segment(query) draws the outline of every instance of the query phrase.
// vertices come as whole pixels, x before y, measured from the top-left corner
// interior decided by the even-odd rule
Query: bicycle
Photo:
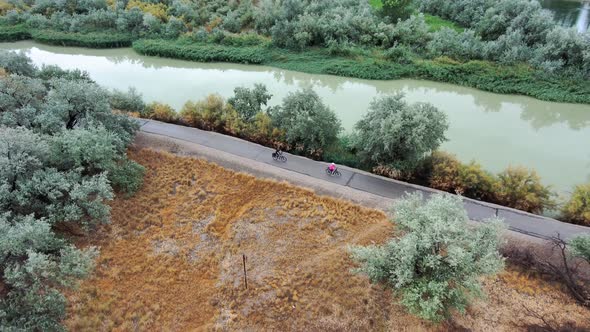
[[[339,176],[337,177],[341,176],[341,174],[338,170],[337,168],[332,171],[331,171],[328,166],[325,171],[326,171],[326,175],[327,174],[330,176]]]
[[[286,162],[287,160],[287,158],[283,155],[282,151],[278,151],[280,152],[273,152],[272,155],[273,160],[281,162]]]

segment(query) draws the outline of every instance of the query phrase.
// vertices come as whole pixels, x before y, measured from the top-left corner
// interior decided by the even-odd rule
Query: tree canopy
[[[428,320],[439,321],[448,317],[452,310],[464,311],[472,297],[482,295],[479,276],[494,274],[503,269],[503,259],[498,252],[501,224],[498,220],[492,220],[474,227],[468,225],[469,220],[461,199],[457,196],[436,194],[425,202],[421,194],[409,194],[394,205],[394,219],[397,231],[395,237],[383,246],[356,247],[352,248],[352,255],[361,265],[358,271],[367,275],[374,282],[383,282],[401,296],[400,301],[410,312]]]
[[[65,314],[66,301],[61,291],[76,284],[76,280],[85,276],[91,271],[97,251],[93,248],[81,250],[69,244],[56,230],[72,227],[90,228],[109,221],[110,209],[106,203],[114,197],[113,187],[123,193],[131,194],[141,186],[143,167],[127,159],[125,152],[139,126],[134,121],[124,116],[113,113],[109,104],[109,92],[90,81],[87,74],[50,67],[39,69],[31,65],[30,60],[23,54],[0,52],[0,63],[9,74],[0,79],[0,326],[8,329],[41,330],[61,330],[60,323]]]
[[[384,165],[405,171],[415,168],[420,160],[428,153],[439,147],[445,140],[445,132],[448,128],[448,121],[444,113],[428,103],[419,103],[408,105],[403,99],[404,95],[400,93],[394,95],[377,98],[371,104],[368,112],[355,126],[357,134],[355,144],[361,157],[365,162],[375,165]]]

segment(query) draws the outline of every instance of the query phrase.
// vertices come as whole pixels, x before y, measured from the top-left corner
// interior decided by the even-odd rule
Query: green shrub
[[[415,193],[397,202],[394,208],[394,222],[401,233],[399,238],[392,239],[386,244],[382,246],[358,247],[352,248],[352,257],[362,264],[358,271],[368,275],[372,282],[382,282],[393,289],[400,297],[400,301],[410,312],[426,320],[439,321],[449,317],[452,311],[464,312],[472,297],[483,295],[479,280],[481,276],[495,274],[503,268],[503,260],[498,252],[501,224],[496,221],[475,226],[470,226],[468,217],[460,197],[435,194],[425,203],[421,194]]]
[[[180,113],[180,117],[182,121],[191,126],[199,128],[223,133],[227,133],[235,135],[241,132],[243,124],[238,114],[232,106],[224,101],[222,97],[215,94],[211,94],[201,101],[195,102],[188,101],[183,107]]]
[[[580,235],[570,240],[571,253],[576,257],[581,258],[590,263],[590,235]]]
[[[115,90],[111,93],[109,101],[111,106],[113,109],[128,112],[137,113],[144,116],[146,106],[142,98],[142,96],[135,88],[131,87],[125,92],[119,90]]]
[[[281,107],[274,108],[270,114],[275,126],[285,131],[285,138],[287,142],[293,146],[299,151],[314,157],[319,157],[327,147],[336,142],[338,134],[341,130],[341,123],[333,111],[326,106],[315,92],[308,88],[288,94],[283,100]]]
[[[458,188],[461,188],[460,178],[461,162],[452,154],[440,151],[434,151],[430,157],[426,159],[418,173],[420,178],[428,178],[428,183],[430,187],[441,190],[453,193],[456,193]]]
[[[94,48],[109,48],[128,47],[132,45],[132,35],[114,32],[101,32],[79,33],[73,33],[48,30],[36,30],[32,32],[32,38],[36,41],[47,44],[66,46],[74,46]]]
[[[562,208],[562,215],[564,220],[569,222],[583,225],[590,226],[590,184],[584,184],[576,186],[570,198]]]
[[[77,69],[69,70],[65,70],[55,65],[43,65],[41,69],[38,72],[36,76],[37,77],[43,80],[57,79],[74,80],[79,80],[88,82],[92,83],[94,82],[89,76],[88,72]]]
[[[354,137],[348,134],[344,134],[339,137],[337,142],[327,147],[325,151],[323,156],[323,160],[341,165],[345,165],[351,167],[360,169],[365,168],[357,154],[353,143]]]
[[[331,40],[326,41],[326,49],[328,54],[332,56],[351,56],[355,51],[355,49],[352,44],[345,42],[339,42],[335,40],[331,39]]]
[[[145,173],[145,169],[142,165],[130,160],[121,160],[120,162],[113,164],[109,171],[109,178],[114,189],[128,196],[135,194],[140,189],[143,182],[143,178]]]
[[[26,76],[31,77],[36,74],[37,69],[32,63],[31,59],[23,52],[13,52],[1,50],[0,53],[0,68],[5,69],[8,73]]]
[[[148,118],[160,121],[172,123],[176,122],[178,118],[177,112],[169,105],[157,102],[152,102],[146,106],[145,111],[145,116]]]
[[[429,27],[429,31],[434,32],[441,30],[443,28],[449,28],[454,30],[460,33],[464,31],[464,29],[460,27],[455,23],[451,21],[440,18],[442,17],[426,14],[425,13],[424,18],[426,23]]]
[[[63,289],[74,288],[77,284],[77,280],[86,276],[92,271],[94,258],[98,255],[96,249],[92,247],[85,250],[80,250],[68,244],[53,232],[49,223],[43,219],[35,219],[32,215],[24,216],[13,216],[8,213],[2,213],[0,217],[0,265],[3,270],[1,282],[3,293],[0,299],[0,325],[4,331],[62,331],[61,321],[65,318],[66,310],[66,297],[60,293]]]
[[[0,42],[10,42],[30,39],[32,38],[29,30],[26,26],[21,24],[21,25],[8,26],[4,25],[5,26],[0,26]]]
[[[467,197],[489,202],[493,202],[496,199],[495,188],[496,179],[494,175],[483,169],[481,165],[473,161],[469,163],[461,165],[459,172],[459,179],[460,185],[457,192]]]
[[[390,17],[391,19],[395,21],[399,19],[405,19],[409,17],[412,11],[411,4],[413,0],[381,0],[381,9],[385,15]]]
[[[448,127],[448,122],[444,113],[427,103],[417,103],[409,106],[403,99],[404,95],[398,92],[398,94],[375,99],[371,104],[368,113],[354,126],[357,132],[356,147],[362,160],[371,165],[382,165],[408,172],[417,167],[426,154],[438,148],[445,139],[444,133]]]
[[[554,207],[555,203],[552,198],[552,194],[549,188],[541,184],[540,178],[534,170],[529,170],[522,167],[509,167],[498,175],[498,180],[495,185],[495,189],[496,199],[499,204],[529,212],[538,214],[542,213],[545,209]]]
[[[216,61],[252,64],[261,64],[265,62],[267,58],[267,53],[265,48],[260,46],[242,47],[234,47],[219,45],[188,43],[184,41],[150,40],[140,40],[133,43],[133,47],[138,53],[146,55],[183,59],[202,62],[212,62]]]
[[[273,126],[272,120],[268,114],[264,112],[259,112],[254,116],[250,122],[244,124],[239,136],[254,142],[275,147],[275,145],[284,142],[284,132]],[[285,150],[286,147],[282,146]]]
[[[234,95],[228,99],[228,103],[233,106],[243,120],[248,121],[252,120],[257,114],[263,111],[262,106],[266,106],[267,102],[271,99],[272,95],[267,90],[266,86],[262,84],[255,84],[253,88],[249,89],[244,87],[236,87],[234,90]]]
[[[481,61],[470,61],[466,63],[446,63],[439,61],[422,61],[417,63],[416,74],[413,76],[425,79],[473,87],[490,92],[506,94],[518,94],[531,96],[542,100],[581,103],[590,103],[590,86],[577,84],[584,79],[578,75],[555,75],[547,76],[542,73],[525,67],[509,66],[499,66],[489,62]]]
[[[254,33],[245,33],[243,34],[225,34],[224,38],[220,42],[222,45],[238,47],[251,46],[263,46],[265,47],[270,45],[270,40],[258,34]]]
[[[412,52],[407,46],[400,44],[396,44],[384,52],[384,56],[388,59],[397,63],[404,64],[411,64],[415,56]]]
[[[0,115],[0,272],[0,329],[12,331],[47,331],[62,330],[61,323],[65,317],[67,303],[62,291],[75,287],[77,280],[86,276],[92,270],[96,249],[80,250],[69,244],[67,230],[72,226],[87,229],[109,221],[110,208],[107,202],[113,198],[113,186],[130,193],[140,187],[144,168],[127,159],[125,152],[139,126],[126,117],[112,113],[109,103],[109,93],[89,80],[83,73],[46,68],[41,71],[31,65],[29,60],[17,54],[1,54],[0,58],[10,69],[31,77],[14,75],[0,77],[0,101],[2,108]]]

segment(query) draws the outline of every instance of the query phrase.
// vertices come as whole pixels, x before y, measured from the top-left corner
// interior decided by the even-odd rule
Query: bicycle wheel
[[[327,167],[325,171],[327,173],[325,174],[332,176],[332,173]]]
[[[337,170],[335,170],[334,173],[334,175],[339,177],[340,175],[341,177],[341,173]]]
[[[287,159],[284,155],[280,155],[278,158],[278,160],[282,162],[286,162],[287,160]]]

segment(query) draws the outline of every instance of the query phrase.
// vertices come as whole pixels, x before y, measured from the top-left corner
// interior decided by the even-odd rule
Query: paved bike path
[[[338,177],[330,177],[325,172],[327,163],[285,153],[289,161],[282,163],[273,161],[271,155],[274,150],[251,142],[213,132],[151,120],[139,119],[143,132],[165,136],[201,145],[299,173],[384,197],[394,199],[401,197],[407,192],[421,191],[425,197],[439,191],[429,188],[381,177],[359,170],[343,166],[338,166],[342,175]],[[569,239],[576,235],[586,233],[590,234],[590,228],[571,224],[490,203],[464,198],[464,205],[471,220],[480,221],[495,216],[502,217],[511,230],[537,237],[548,238],[558,234],[565,239]]]

